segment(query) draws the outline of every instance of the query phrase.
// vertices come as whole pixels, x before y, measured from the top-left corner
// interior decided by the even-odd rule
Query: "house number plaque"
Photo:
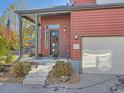
[[[74,44],[73,47],[73,49],[80,49],[80,45],[78,44]]]

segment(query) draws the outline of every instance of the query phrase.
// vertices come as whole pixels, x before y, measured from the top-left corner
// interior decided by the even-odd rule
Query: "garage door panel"
[[[96,73],[113,74],[124,74],[124,61],[123,63],[124,59],[124,37],[120,36],[113,36],[109,37],[83,37],[82,40],[82,55],[83,53],[82,60],[83,61],[82,64],[83,72],[86,73]]]

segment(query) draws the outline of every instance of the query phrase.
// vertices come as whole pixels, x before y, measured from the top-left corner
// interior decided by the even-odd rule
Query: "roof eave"
[[[86,5],[74,6],[70,6],[56,7],[52,8],[40,9],[24,10],[21,10],[15,11],[15,13],[20,14],[34,14],[45,13],[43,14],[47,13],[62,12],[69,12],[73,11],[86,10],[101,9],[116,8],[124,8],[124,3],[117,3],[115,4],[94,4]]]

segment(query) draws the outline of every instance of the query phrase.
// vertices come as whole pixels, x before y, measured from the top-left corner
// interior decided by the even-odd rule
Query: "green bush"
[[[63,75],[71,76],[72,74],[72,68],[70,64],[68,63],[63,62],[65,61],[57,61],[55,65],[55,67],[54,65],[52,71],[54,76],[59,78],[60,77]]]
[[[8,64],[12,62],[14,57],[13,56],[12,54],[8,54],[6,60],[5,58],[5,63]]]
[[[2,36],[0,36],[0,61],[3,57],[4,56],[10,52],[10,49],[9,42],[8,42],[6,37]]]
[[[3,64],[0,63],[0,72],[5,72],[6,70],[6,69]]]
[[[12,71],[13,75],[16,77],[23,77],[27,75],[31,68],[31,64],[26,62],[20,62],[16,63],[14,66],[13,64]]]
[[[32,53],[28,56],[30,57],[34,57],[35,55],[35,53]]]

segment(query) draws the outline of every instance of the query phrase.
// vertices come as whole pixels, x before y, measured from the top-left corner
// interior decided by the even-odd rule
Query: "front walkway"
[[[82,74],[81,77],[81,82],[79,84],[71,85],[60,85],[62,84],[52,85],[45,86],[39,85],[31,85],[15,84],[8,83],[2,84],[0,84],[0,93],[111,93],[109,89],[111,89],[109,88],[115,85],[115,83],[118,83],[118,78],[117,80],[116,76],[112,75],[108,75],[96,74]],[[122,93],[124,93],[123,91]]]
[[[54,62],[52,63],[47,63],[43,65],[42,63],[42,65],[38,65],[38,67],[34,69],[32,69],[23,81],[23,84],[37,84],[44,85],[44,83],[46,79],[49,72],[55,64]]]

